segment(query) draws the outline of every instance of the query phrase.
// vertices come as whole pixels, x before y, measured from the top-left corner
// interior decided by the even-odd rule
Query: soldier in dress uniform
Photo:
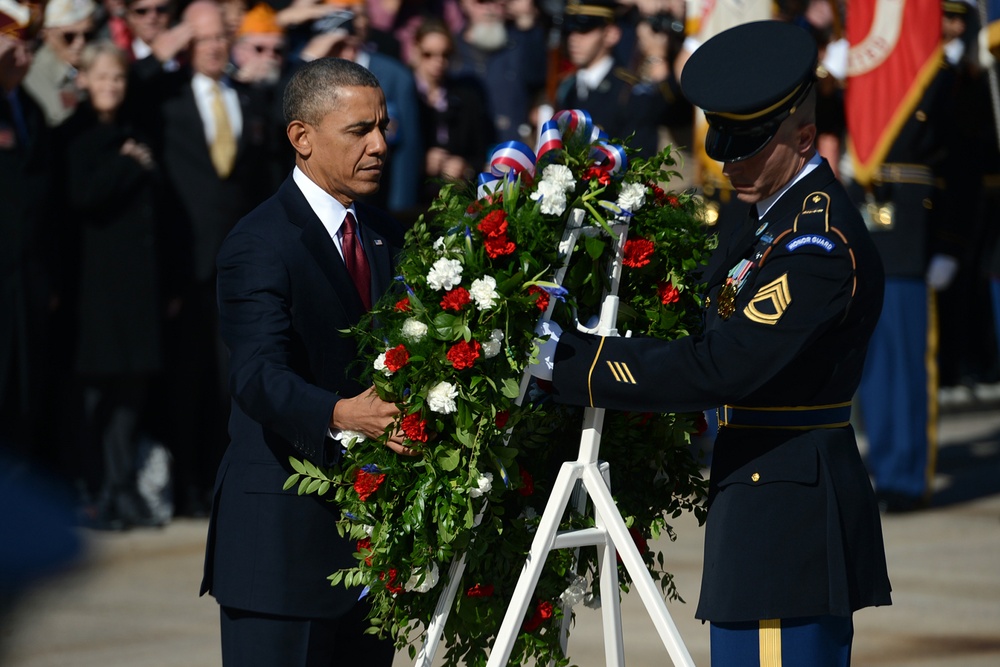
[[[862,183],[859,174],[847,189],[862,211],[884,265],[886,277],[885,300],[882,316],[874,333],[858,395],[862,420],[869,444],[867,462],[883,512],[914,511],[930,504],[937,448],[938,338],[937,293],[948,289],[959,266],[967,217],[961,216],[964,183],[959,170],[949,169],[948,142],[955,116],[956,72],[941,54],[937,69],[905,117],[883,160],[869,183]],[[950,172],[955,182],[943,183]]]
[[[613,138],[624,138],[636,133],[631,145],[638,149],[643,157],[650,157],[659,150],[659,125],[666,125],[674,108],[689,109],[671,68],[666,68],[658,80],[643,80],[635,74],[617,65],[612,54],[621,37],[621,30],[615,21],[616,3],[611,0],[570,0],[566,7],[563,25],[567,55],[576,71],[561,82],[556,95],[556,107],[562,109],[586,109],[596,124]]]
[[[677,340],[601,337],[566,331],[556,349],[553,382],[557,402],[634,411],[691,412],[718,407],[720,425],[712,460],[703,578],[697,617],[711,622],[712,665],[844,666],[850,663],[854,610],[891,603],[879,512],[850,421],[851,401],[861,377],[868,342],[880,314],[884,277],[879,257],[856,207],[815,148],[815,41],[801,29],[785,22],[763,21],[737,26],[710,39],[692,55],[683,72],[682,85],[687,98],[705,111],[709,124],[707,154],[721,162],[741,201],[751,205],[750,216],[719,231],[720,242],[708,265],[704,333]]]

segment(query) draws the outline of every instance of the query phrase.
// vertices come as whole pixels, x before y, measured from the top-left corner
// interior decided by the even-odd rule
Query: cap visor
[[[710,125],[705,140],[706,153],[709,157],[720,162],[733,162],[748,159],[764,148],[775,135],[775,131],[767,131],[751,134],[733,134],[722,131]]]

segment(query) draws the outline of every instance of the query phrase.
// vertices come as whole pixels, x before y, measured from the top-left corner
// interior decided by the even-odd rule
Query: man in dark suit
[[[635,411],[699,411],[719,405],[720,429],[713,451],[702,587],[696,617],[711,622],[712,665],[767,664],[845,666],[850,663],[854,610],[891,603],[878,508],[850,423],[851,400],[862,376],[867,345],[881,311],[884,279],[879,256],[855,206],[815,148],[815,40],[804,31],[785,22],[761,20],[724,31],[702,45],[685,65],[682,82],[687,97],[707,113],[707,155],[721,162],[741,201],[752,205],[750,217],[719,230],[719,246],[708,263],[705,333],[672,341],[565,334],[556,351],[553,378],[557,401]]]
[[[22,83],[32,61],[31,39],[40,24],[40,14],[14,0],[5,0],[0,5],[0,201],[3,207],[0,217],[0,447],[10,446],[20,454],[28,454],[38,436],[36,430],[42,394],[49,379],[47,358],[53,353],[47,346],[46,334],[50,305],[53,243],[50,232],[52,193],[51,139],[41,108],[23,88]]]
[[[402,246],[402,231],[395,222],[357,200],[377,191],[386,156],[387,109],[378,80],[366,69],[347,60],[324,58],[305,65],[293,76],[283,97],[288,136],[296,154],[296,168],[275,195],[245,217],[227,237],[218,256],[218,294],[222,334],[230,352],[232,407],[229,445],[218,474],[209,533],[202,593],[210,591],[221,605],[224,664],[242,667],[264,667],[344,664],[391,665],[393,644],[363,634],[366,604],[358,602],[360,590],[329,586],[328,575],[354,563],[355,544],[337,536],[337,508],[325,499],[281,490],[290,472],[289,455],[324,466],[336,466],[342,451],[336,435],[349,430],[377,438],[398,414],[397,408],[363,387],[348,369],[359,354],[355,343],[340,332],[355,324],[392,282],[394,250]],[[388,443],[397,452],[411,454],[396,432]]]
[[[225,405],[225,354],[216,326],[214,259],[225,236],[238,220],[262,200],[268,190],[268,121],[259,118],[269,110],[253,109],[245,92],[238,92],[225,75],[229,60],[229,43],[219,5],[211,0],[197,0],[186,7],[179,24],[158,38],[152,55],[132,66],[137,85],[137,98],[152,105],[144,114],[166,182],[168,210],[163,212],[171,240],[179,246],[174,254],[188,259],[168,276],[177,310],[167,322],[165,342],[171,446],[175,459],[175,498],[180,514],[204,515],[207,496],[224,444]],[[190,64],[176,71],[165,66],[183,56]]]

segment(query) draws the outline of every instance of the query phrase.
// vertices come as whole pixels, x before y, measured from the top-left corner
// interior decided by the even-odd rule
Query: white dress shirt
[[[200,73],[194,73],[191,82],[195,100],[203,125],[207,143],[212,145],[215,135],[215,124],[212,108],[214,80]],[[222,94],[223,100],[235,140],[239,140],[242,130],[242,114],[238,96],[235,90],[224,81],[218,81]]]
[[[349,210],[357,221],[357,215],[353,205],[347,208],[313,181],[297,166],[293,170],[292,176],[293,180],[302,193],[310,207],[317,216],[329,234],[342,258],[343,254],[341,242],[341,228]],[[361,230],[359,222],[356,226],[356,233],[360,242],[361,236]]]

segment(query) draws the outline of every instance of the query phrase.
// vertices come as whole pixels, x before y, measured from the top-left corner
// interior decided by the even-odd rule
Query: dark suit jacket
[[[15,92],[28,134],[27,142],[19,136],[13,110],[7,99],[0,94],[0,230],[0,406],[16,401],[24,407],[30,393],[35,392],[27,386],[36,382],[38,357],[49,352],[34,344],[43,339],[41,328],[46,318],[52,282],[53,256],[61,239],[52,230],[53,179],[51,138],[41,108],[21,87]],[[17,389],[17,395],[7,396],[4,391],[11,388]],[[15,378],[16,387],[8,387],[11,378]]]
[[[353,565],[354,543],[337,537],[335,505],[315,496],[302,497],[281,488],[291,470],[287,457],[293,456],[328,466],[339,460],[339,445],[327,436],[335,401],[363,391],[347,367],[357,356],[356,343],[339,332],[356,323],[365,311],[335,244],[290,177],[274,195],[242,220],[226,239],[218,257],[218,290],[222,334],[231,354],[230,388],[233,398],[229,445],[217,476],[202,592],[210,591],[222,605],[263,613],[313,618],[337,618],[357,601],[359,591],[330,586],[326,578],[336,570]],[[391,284],[394,251],[403,245],[399,225],[366,205],[355,203],[365,249],[371,267],[373,302]]]
[[[136,98],[145,100],[144,115],[157,157],[165,176],[169,207],[163,214],[174,235],[184,235],[188,252],[188,276],[200,284],[213,278],[215,258],[223,239],[239,219],[264,199],[267,192],[268,138],[265,129],[254,120],[261,112],[252,108],[245,93],[240,94],[243,130],[239,138],[234,169],[226,179],[220,178],[214,169],[191,83],[192,72],[186,69],[170,72],[164,71],[155,60],[151,63],[147,59],[134,65],[133,78],[137,89]]]

